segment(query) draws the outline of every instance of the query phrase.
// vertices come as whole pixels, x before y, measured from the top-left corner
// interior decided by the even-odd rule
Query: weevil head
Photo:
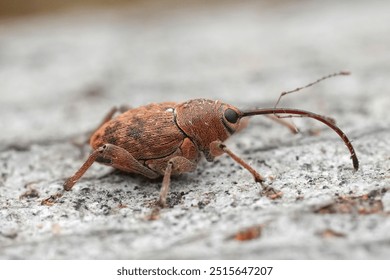
[[[207,160],[212,160],[213,159],[209,152],[211,142],[218,140],[222,142],[234,133],[241,128],[241,112],[233,106],[217,101],[202,99],[194,99],[176,106],[175,110],[176,118],[176,122],[179,127],[197,146],[205,155]]]

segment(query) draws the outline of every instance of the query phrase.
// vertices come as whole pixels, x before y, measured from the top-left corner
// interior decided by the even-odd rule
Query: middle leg
[[[157,202],[159,206],[163,208],[166,207],[166,200],[170,185],[170,181],[172,173],[178,174],[195,171],[197,164],[191,161],[184,157],[180,156],[175,156],[168,161],[165,171],[161,188],[158,202]]]

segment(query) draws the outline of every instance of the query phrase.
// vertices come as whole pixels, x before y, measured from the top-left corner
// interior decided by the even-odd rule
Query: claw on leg
[[[44,199],[41,201],[41,205],[49,206],[53,206],[57,201],[59,198],[63,196],[64,192],[64,190],[62,190],[54,194],[49,196],[48,198]]]

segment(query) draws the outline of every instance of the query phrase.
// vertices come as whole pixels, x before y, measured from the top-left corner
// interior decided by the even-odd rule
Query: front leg
[[[216,140],[218,141],[213,141],[210,145],[210,154],[215,157],[218,156],[222,155],[224,153],[228,154],[230,157],[247,170],[252,174],[256,182],[260,183],[262,187],[262,189],[261,194],[266,196],[271,199],[276,199],[281,197],[282,193],[270,187],[265,184],[264,183],[265,180],[263,176],[262,176],[248,164],[246,162],[236,155],[229,149],[220,141]]]
[[[263,185],[264,179],[264,177],[262,176],[248,164],[246,162],[236,155],[229,149],[220,141],[216,140],[218,141],[213,141],[210,145],[210,152],[213,157],[219,156],[223,154],[224,153],[228,154],[230,157],[247,170],[252,174],[256,182],[258,182]]]

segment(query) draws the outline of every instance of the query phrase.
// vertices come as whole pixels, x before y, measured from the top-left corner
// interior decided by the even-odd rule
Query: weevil
[[[334,119],[308,111],[297,109],[276,107],[284,95],[297,91],[331,77],[339,75],[347,75],[347,72],[338,72],[324,77],[306,86],[287,92],[283,92],[273,108],[262,108],[244,111],[223,102],[206,99],[195,99],[182,103],[167,102],[161,103],[155,103],[132,109],[126,110],[117,116],[113,117],[117,110],[111,110],[102,124],[90,137],[90,144],[93,150],[86,161],[75,174],[66,180],[63,186],[65,191],[70,191],[74,185],[94,162],[101,163],[126,172],[139,174],[151,179],[163,177],[158,203],[162,207],[166,206],[166,200],[169,189],[171,176],[194,171],[202,155],[209,161],[213,161],[218,156],[226,154],[252,174],[254,180],[266,188],[264,177],[228,148],[223,142],[240,129],[243,119],[254,115],[270,115],[279,120],[284,117],[305,117],[314,119],[323,123],[336,132],[344,142],[350,153],[354,169],[358,171],[359,163],[353,145],[346,135],[335,123]]]

